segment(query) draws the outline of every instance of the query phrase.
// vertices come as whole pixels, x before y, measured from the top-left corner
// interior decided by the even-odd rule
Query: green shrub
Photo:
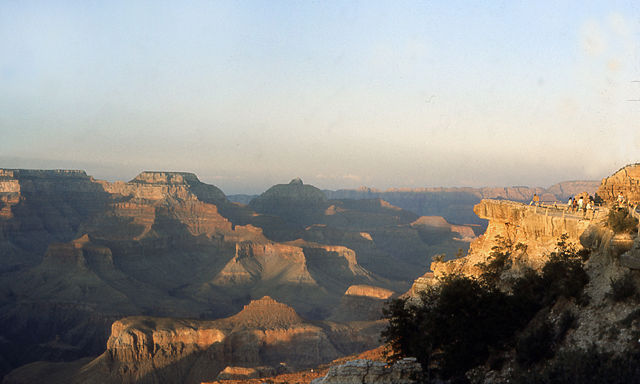
[[[516,345],[516,359],[518,363],[525,366],[529,366],[542,360],[552,356],[554,351],[555,336],[555,332],[551,323],[546,321],[538,326],[528,331],[519,338]]]
[[[466,371],[484,362],[488,358],[490,349],[501,348],[523,322],[513,318],[514,301],[505,293],[489,287],[474,279],[459,275],[451,275],[444,278],[439,286],[422,295],[419,305],[413,304],[404,299],[393,300],[384,311],[384,315],[390,323],[382,334],[383,339],[391,345],[396,353],[390,357],[394,359],[405,356],[415,356],[423,367],[435,367],[432,372],[445,379],[461,378]]]
[[[480,263],[476,265],[483,271],[480,277],[483,282],[491,286],[497,286],[500,281],[503,272],[511,268],[512,264],[511,259],[513,248],[513,243],[509,240],[498,234],[495,239],[497,245],[493,246],[486,262]]]
[[[616,233],[628,233],[633,234],[637,232],[638,228],[638,219],[637,219],[630,215],[628,209],[623,207],[616,208],[612,208],[609,212],[607,220],[607,226],[612,229]]]
[[[619,356],[604,352],[599,352],[594,346],[587,350],[578,349],[560,352],[550,365],[546,366],[540,370],[522,370],[515,371],[510,382],[517,384],[598,384],[624,384],[640,382],[640,355],[634,348],[626,354]]]
[[[549,260],[542,269],[542,273],[543,285],[546,287],[545,292],[544,304],[547,305],[555,301],[558,297],[575,298],[580,300],[583,293],[583,288],[589,281],[589,277],[583,267],[584,260],[587,258],[565,243],[566,238],[564,235],[558,243],[558,249],[551,254]]]
[[[611,298],[616,302],[620,302],[636,295],[637,289],[632,274],[629,272],[620,278],[615,280],[611,278]]]
[[[498,364],[497,360],[487,360],[492,356],[499,356],[501,352],[516,347],[519,360],[525,365],[534,363],[549,356],[554,351],[553,347],[575,323],[575,316],[568,312],[558,323],[558,331],[547,323],[529,331],[516,340],[515,335],[523,330],[535,315],[546,306],[550,306],[561,296],[578,300],[584,298],[583,289],[589,278],[583,268],[583,259],[575,250],[566,244],[566,235],[558,243],[558,247],[540,274],[533,270],[525,270],[521,277],[508,281],[501,281],[500,276],[509,266],[510,247],[493,248],[490,261],[484,264],[485,272],[481,278],[475,279],[460,275],[450,275],[443,278],[439,284],[421,295],[420,300],[397,299],[390,302],[384,311],[384,316],[389,322],[381,337],[394,349],[389,359],[413,356],[421,363],[428,378],[434,376],[449,380],[465,380],[464,375],[468,370],[486,362]]]
[[[558,328],[556,338],[558,342],[563,340],[569,330],[576,328],[578,324],[576,315],[570,310],[566,310],[561,316],[558,322]]]
[[[619,321],[619,324],[626,328],[630,327],[634,321],[640,319],[640,309],[636,309],[631,312],[623,319]]]

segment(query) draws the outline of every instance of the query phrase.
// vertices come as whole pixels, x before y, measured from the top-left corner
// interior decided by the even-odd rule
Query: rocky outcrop
[[[625,200],[633,204],[637,204],[640,203],[640,164],[633,164],[624,167],[612,175],[603,179],[597,193],[602,199],[610,203],[612,203],[616,201],[621,192]]]
[[[499,246],[502,239],[515,247],[519,242],[527,246],[514,254],[515,262],[520,265],[524,265],[535,268],[539,268],[546,262],[548,254],[555,250],[557,242],[562,235],[567,235],[569,243],[581,247],[581,237],[589,226],[604,219],[606,215],[604,208],[596,213],[590,211],[588,215],[566,213],[562,208],[544,207],[538,207],[509,201],[489,200],[484,200],[474,207],[474,212],[480,217],[489,220],[487,231],[471,243],[468,256],[447,262],[433,262],[430,266],[436,277],[448,273],[460,272],[471,275],[477,275],[481,272],[477,265],[486,261],[495,246]]]
[[[332,340],[346,337],[344,329],[328,323],[310,324],[298,316],[293,309],[268,297],[264,297],[247,305],[241,312],[227,319],[208,321],[145,317],[130,317],[114,322],[105,353],[97,358],[81,365],[31,365],[15,371],[5,379],[5,383],[18,383],[25,377],[33,377],[33,369],[42,373],[39,379],[49,378],[48,383],[164,383],[168,382],[195,383],[213,380],[217,377],[268,375],[283,371],[283,367],[298,369],[312,367],[332,360],[342,355],[369,349],[377,343],[376,334],[370,335],[371,340],[363,344],[336,343]]]
[[[249,207],[260,213],[278,216],[290,222],[305,225],[316,223],[327,207],[327,199],[324,193],[314,186],[303,184],[300,179],[294,179],[288,184],[281,184],[273,186],[249,203]]]
[[[394,292],[383,288],[367,285],[352,285],[347,289],[338,306],[333,310],[333,314],[329,319],[333,321],[347,322],[348,321],[370,321],[382,319],[382,310],[388,299],[394,296]]]
[[[471,226],[454,225],[450,224],[442,216],[422,216],[412,223],[411,226],[419,230],[424,239],[429,243],[438,243],[446,240],[450,238],[461,241],[470,242],[474,240],[476,236]]]
[[[225,321],[231,324],[233,328],[242,327],[246,328],[265,329],[290,328],[303,322],[302,318],[296,313],[294,309],[284,304],[280,303],[268,296],[266,296],[258,300],[251,301],[248,305],[244,306],[243,310],[237,314],[229,318]]]
[[[0,169],[0,254],[0,272],[34,265],[40,261],[49,244],[55,242],[67,242],[74,238],[81,223],[89,217],[101,211],[107,202],[109,195],[83,171],[59,170],[34,170]]]
[[[284,366],[282,370],[278,370],[272,367],[246,367],[228,366],[222,371],[218,374],[216,380],[239,380],[254,379],[256,378],[272,376],[284,371]]]
[[[279,275],[283,278],[278,280],[282,283],[317,285],[316,281],[309,274],[303,248],[294,246],[274,243],[260,243],[245,241],[235,244],[235,255],[216,276],[213,281],[216,284],[224,286],[232,286],[254,284],[258,283],[263,277]]]
[[[354,360],[341,365],[331,367],[326,375],[322,378],[316,379],[311,382],[313,384],[409,384],[418,383],[422,368],[415,358],[405,358],[394,363],[390,366],[382,362],[366,360]]]
[[[597,191],[599,181],[570,181],[556,184],[547,189],[532,187],[496,187],[474,188],[427,188],[405,189],[391,189],[383,191],[364,187],[354,190],[324,191],[329,199],[365,199],[380,198],[396,206],[423,216],[441,216],[451,223],[462,224],[466,225],[471,224],[479,225],[476,235],[481,233],[486,222],[474,215],[472,210],[474,205],[478,204],[482,199],[497,199],[524,202],[531,202],[534,192],[538,194],[542,201],[566,201],[568,197],[585,191],[592,195]]]
[[[344,295],[351,296],[357,296],[373,298],[383,300],[390,298],[394,293],[394,292],[383,288],[366,285],[351,285],[347,290]]]
[[[209,203],[218,204],[226,202],[226,197],[222,191],[214,186],[202,183],[195,174],[183,172],[172,172],[146,171],[141,173],[129,182],[117,182],[111,183],[102,181],[98,181],[105,189],[108,193],[150,200],[162,200],[167,198],[171,198],[181,200],[198,200]]]
[[[434,276],[434,272],[427,272],[422,276],[416,279],[413,284],[410,290],[405,295],[412,297],[417,297],[421,292],[425,292],[437,282]]]
[[[111,322],[121,317],[139,315],[212,319],[230,316],[254,298],[268,295],[291,306],[306,319],[378,320],[382,300],[367,288],[350,288],[361,284],[397,292],[407,291],[410,281],[426,268],[428,256],[445,251],[452,254],[468,245],[452,224],[446,235],[428,244],[418,228],[411,226],[418,216],[380,199],[330,201],[316,188],[297,181],[267,190],[261,200],[269,202],[264,214],[228,201],[221,190],[186,172],[143,172],[128,183],[95,180],[81,171],[0,170],[0,330],[0,342],[11,347],[0,349],[0,360],[18,364],[44,359],[70,359],[99,353],[108,339]],[[362,342],[352,328],[329,325],[332,343],[344,350]]]

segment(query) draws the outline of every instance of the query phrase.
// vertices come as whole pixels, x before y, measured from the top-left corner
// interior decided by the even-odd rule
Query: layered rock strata
[[[332,360],[342,355],[372,348],[377,342],[374,337],[380,329],[381,323],[368,331],[370,340],[366,342],[351,338],[351,344],[345,342],[345,331],[349,327],[328,323],[310,323],[305,321],[291,308],[268,297],[264,297],[247,305],[241,312],[227,319],[208,321],[144,317],[130,317],[114,322],[105,353],[90,362],[66,365],[34,363],[17,370],[5,378],[5,383],[18,383],[26,377],[34,377],[34,371],[64,380],[47,380],[50,384],[61,383],[162,383],[170,382],[197,383],[231,375],[269,375],[282,370],[284,366],[296,369],[312,367]],[[364,329],[353,329],[352,332],[362,332]]]
[[[603,179],[597,193],[603,200],[612,203],[618,200],[618,194],[622,194],[624,199],[634,205],[640,203],[640,164],[633,164],[624,167],[612,175]]]
[[[322,378],[314,379],[310,384],[413,384],[418,382],[418,378],[422,371],[420,364],[416,362],[416,358],[406,358],[398,361],[389,366],[382,362],[366,360],[354,360],[341,365],[331,367],[326,375]]]
[[[489,220],[487,231],[471,243],[468,256],[447,262],[435,261],[430,265],[435,277],[450,273],[461,273],[478,276],[481,272],[478,264],[486,261],[495,247],[500,247],[502,243],[511,244],[515,263],[524,266],[539,268],[546,262],[548,255],[556,249],[558,240],[564,235],[568,236],[567,244],[582,247],[581,238],[588,228],[595,223],[602,223],[606,218],[607,213],[605,207],[596,212],[590,212],[586,215],[568,213],[561,207],[538,207],[509,201],[491,200],[484,200],[474,207],[474,211],[479,217]],[[515,246],[520,243],[525,246],[515,251]]]

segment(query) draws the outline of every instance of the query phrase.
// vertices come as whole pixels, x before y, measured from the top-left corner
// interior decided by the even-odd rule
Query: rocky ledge
[[[416,358],[405,358],[394,363],[390,366],[382,362],[367,360],[354,360],[338,366],[331,367],[325,377],[313,380],[310,384],[412,384],[418,382],[418,377],[422,370],[420,364],[416,362]]]
[[[607,209],[603,208],[595,212],[589,212],[585,215],[565,212],[563,207],[538,207],[516,202],[500,200],[483,200],[474,207],[474,212],[481,218],[490,220],[486,232],[471,243],[468,256],[446,262],[435,261],[430,265],[435,277],[450,273],[462,273],[470,275],[477,275],[481,272],[477,265],[485,261],[496,246],[500,246],[502,240],[514,245],[521,243],[527,246],[519,252],[514,252],[515,261],[528,267],[539,268],[546,262],[548,254],[555,250],[559,238],[563,235],[568,235],[567,242],[581,248],[581,239],[589,227],[606,219]]]

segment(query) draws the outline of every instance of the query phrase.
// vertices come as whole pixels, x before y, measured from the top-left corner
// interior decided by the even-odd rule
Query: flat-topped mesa
[[[195,174],[187,172],[176,172],[154,171],[143,171],[129,182],[132,183],[161,184],[194,184],[201,182]]]
[[[612,175],[603,179],[597,193],[601,198],[607,202],[612,203],[616,201],[620,193],[622,194],[625,200],[633,204],[637,204],[640,203],[640,163],[627,165]]]
[[[249,304],[245,305],[242,311],[227,320],[237,328],[270,329],[285,328],[285,329],[297,324],[301,324],[303,321],[294,309],[285,304],[276,301],[269,296],[265,296],[260,299],[251,301]]]
[[[91,179],[84,170],[67,170],[61,169],[47,170],[25,169],[10,169],[0,168],[0,179],[7,178],[23,179],[44,178],[76,178]]]
[[[446,262],[433,262],[430,266],[436,277],[444,273],[460,272],[471,275],[477,275],[481,272],[476,265],[485,261],[495,246],[499,245],[498,236],[510,241],[514,245],[522,242],[526,247],[526,252],[519,256],[519,262],[534,268],[542,267],[548,255],[556,249],[558,240],[565,233],[568,237],[567,242],[580,247],[580,238],[590,225],[601,220],[606,216],[600,212],[589,212],[585,215],[581,214],[572,214],[565,212],[563,208],[539,207],[503,200],[483,200],[478,204],[474,206],[474,212],[481,218],[490,220],[486,232],[471,243],[468,256]]]
[[[69,191],[74,192],[96,192],[100,191],[100,187],[92,182],[95,181],[82,170],[65,170],[61,169],[49,170],[19,169],[6,169],[0,168],[0,194],[28,192],[42,194],[60,193]]]
[[[107,183],[109,182],[100,182],[109,193],[116,194],[149,200],[162,200],[167,198],[171,198],[179,200],[198,200],[209,203],[217,204],[227,202],[226,197],[222,191],[213,185],[202,183],[195,174],[186,172],[144,171],[127,183],[121,182]]]

